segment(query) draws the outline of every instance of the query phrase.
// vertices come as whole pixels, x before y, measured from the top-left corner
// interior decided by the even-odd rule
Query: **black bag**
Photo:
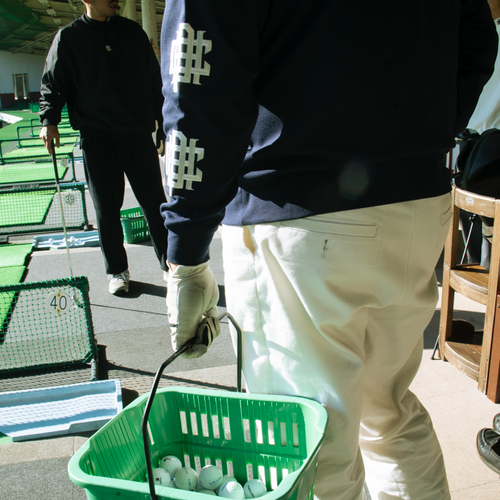
[[[486,196],[496,198],[500,198],[500,129],[493,128],[485,131],[481,134],[474,130],[468,129],[457,137],[460,143],[460,152],[456,164],[455,184],[462,189]]]

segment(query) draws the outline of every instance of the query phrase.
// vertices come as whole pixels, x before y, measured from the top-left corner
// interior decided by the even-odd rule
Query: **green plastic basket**
[[[145,394],[134,401],[88,440],[71,459],[68,466],[69,477],[76,484],[85,488],[88,500],[108,500],[116,497],[122,500],[148,500],[152,498],[176,500],[203,500],[202,494],[156,485],[153,497],[147,478],[147,454],[150,458],[150,469],[157,467],[162,457],[172,455],[179,457],[184,465],[199,470],[207,464],[217,465],[224,474],[232,475],[242,484],[253,478],[264,481],[268,490],[265,500],[312,500],[314,496],[314,482],[317,466],[317,458],[328,420],[326,409],[315,401],[299,397],[247,394],[182,387],[171,387],[158,390],[155,395],[156,380],[151,394]],[[157,374],[157,380],[168,360]]]
[[[140,207],[135,208],[120,210],[121,221],[124,237],[124,241],[127,243],[134,243],[146,240],[150,238],[149,227]]]

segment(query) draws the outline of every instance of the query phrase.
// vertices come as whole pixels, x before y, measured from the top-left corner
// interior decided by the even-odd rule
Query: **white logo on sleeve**
[[[195,36],[195,32],[189,23],[181,23],[179,26],[176,39],[172,41],[169,74],[173,74],[172,81],[174,92],[178,92],[178,82],[191,83],[201,85],[200,80],[200,76],[209,76],[210,72],[210,64],[203,61],[203,56],[212,50],[212,41],[203,39],[205,31],[197,31]]]
[[[202,171],[195,166],[195,162],[202,160],[204,156],[204,149],[196,147],[197,139],[192,139],[188,140],[183,133],[176,130],[173,130],[169,137],[166,145],[165,158],[167,182],[171,192],[171,188],[193,190],[192,182],[202,182]]]

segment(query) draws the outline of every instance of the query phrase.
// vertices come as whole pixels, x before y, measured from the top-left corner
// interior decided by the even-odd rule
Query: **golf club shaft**
[[[56,157],[55,152],[55,148],[53,140],[51,142],[51,152],[54,171],[56,183],[56,187],[58,195],[61,214],[64,236],[67,254],[70,273],[70,276],[73,277],[73,273],[71,263],[67,233],[64,213],[61,193],[58,174]]]

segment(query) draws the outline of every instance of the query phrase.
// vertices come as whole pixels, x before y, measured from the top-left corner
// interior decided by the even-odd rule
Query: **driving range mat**
[[[40,182],[55,181],[54,168],[52,162],[46,162],[44,163],[33,163],[29,164],[23,163],[5,165],[0,167],[0,184],[13,184],[29,182]],[[65,176],[68,169],[67,165],[63,165],[62,163],[57,163],[58,179],[64,179]]]

